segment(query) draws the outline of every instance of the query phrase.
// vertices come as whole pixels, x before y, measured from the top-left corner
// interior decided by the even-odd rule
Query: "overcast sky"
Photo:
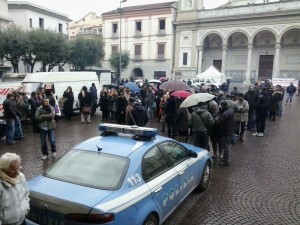
[[[24,0],[56,11],[64,14],[68,15],[70,19],[74,20],[78,20],[90,12],[94,12],[99,15],[104,12],[110,11],[118,8],[119,6],[120,0]],[[127,2],[121,4],[123,7],[130,6],[148,4],[158,3],[165,2],[170,2],[173,0],[127,0]],[[204,0],[204,7],[207,9],[216,7],[228,2],[228,0]],[[16,1],[14,0],[8,0],[11,1]]]

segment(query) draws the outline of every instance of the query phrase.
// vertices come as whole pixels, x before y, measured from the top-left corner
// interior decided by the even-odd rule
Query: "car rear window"
[[[72,150],[67,153],[62,157],[45,172],[45,176],[54,179],[76,184],[96,188],[110,190],[114,190],[119,188],[122,183],[128,168],[129,163],[129,159],[123,157],[107,154],[102,153],[85,151],[81,150]]]

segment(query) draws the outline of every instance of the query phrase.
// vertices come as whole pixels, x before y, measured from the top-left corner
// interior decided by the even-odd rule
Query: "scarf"
[[[19,181],[20,176],[19,175],[15,178],[12,178],[7,175],[1,168],[0,171],[0,178],[5,181],[11,184],[12,185],[16,185]]]

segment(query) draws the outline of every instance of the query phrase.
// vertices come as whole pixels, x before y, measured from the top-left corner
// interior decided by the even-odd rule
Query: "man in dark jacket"
[[[91,96],[89,92],[87,91],[87,87],[85,86],[83,86],[79,94],[78,95],[79,103],[80,103],[81,121],[83,123],[90,123],[90,113],[83,112],[83,107],[87,107],[91,108],[92,102]]]
[[[267,118],[270,107],[271,102],[271,98],[268,92],[265,88],[263,88],[261,89],[261,93],[259,96],[256,109],[256,132],[251,135],[256,136],[263,137],[264,135],[265,127],[265,123]]]
[[[252,131],[256,131],[256,127],[255,123],[256,117],[256,107],[258,99],[259,94],[256,92],[255,91],[253,86],[250,86],[248,91],[245,94],[245,100],[248,102],[249,106],[248,116],[247,129]]]
[[[229,166],[229,152],[231,148],[230,140],[230,136],[234,133],[235,127],[234,117],[234,113],[233,109],[229,107],[228,103],[225,99],[225,101],[221,101],[220,106],[220,110],[218,118],[215,119],[216,124],[218,124],[219,128],[220,129],[222,133],[221,134],[220,141],[221,147],[223,151],[223,160],[218,164],[221,165]]]
[[[148,117],[147,112],[143,106],[138,102],[135,102],[133,106],[133,108],[129,113],[129,125],[135,125],[140,127],[144,127],[147,123],[148,121]]]
[[[296,87],[292,84],[294,83],[292,81],[288,87],[287,87],[286,91],[288,95],[287,100],[286,98],[286,103],[287,105],[288,101],[290,101],[290,105],[291,104],[293,96],[296,91]]]
[[[177,105],[175,97],[171,95],[167,101],[165,108],[166,121],[168,130],[168,137],[171,138],[175,138],[176,134],[175,125],[175,119],[177,107]]]
[[[8,93],[3,103],[4,112],[4,116],[6,121],[7,130],[6,131],[6,144],[8,145],[12,145],[16,143],[14,140],[15,126],[15,121],[17,117],[16,108],[13,101],[15,96],[11,93]]]

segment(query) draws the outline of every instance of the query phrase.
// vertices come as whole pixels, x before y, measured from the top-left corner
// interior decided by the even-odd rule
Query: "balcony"
[[[142,36],[142,32],[137,30],[136,29],[134,37],[137,38],[143,37]]]
[[[119,33],[112,33],[112,34],[111,38],[114,39],[118,39],[119,37]]]
[[[165,30],[163,29],[164,30],[159,30],[158,32],[158,36],[165,36],[166,34]]]

